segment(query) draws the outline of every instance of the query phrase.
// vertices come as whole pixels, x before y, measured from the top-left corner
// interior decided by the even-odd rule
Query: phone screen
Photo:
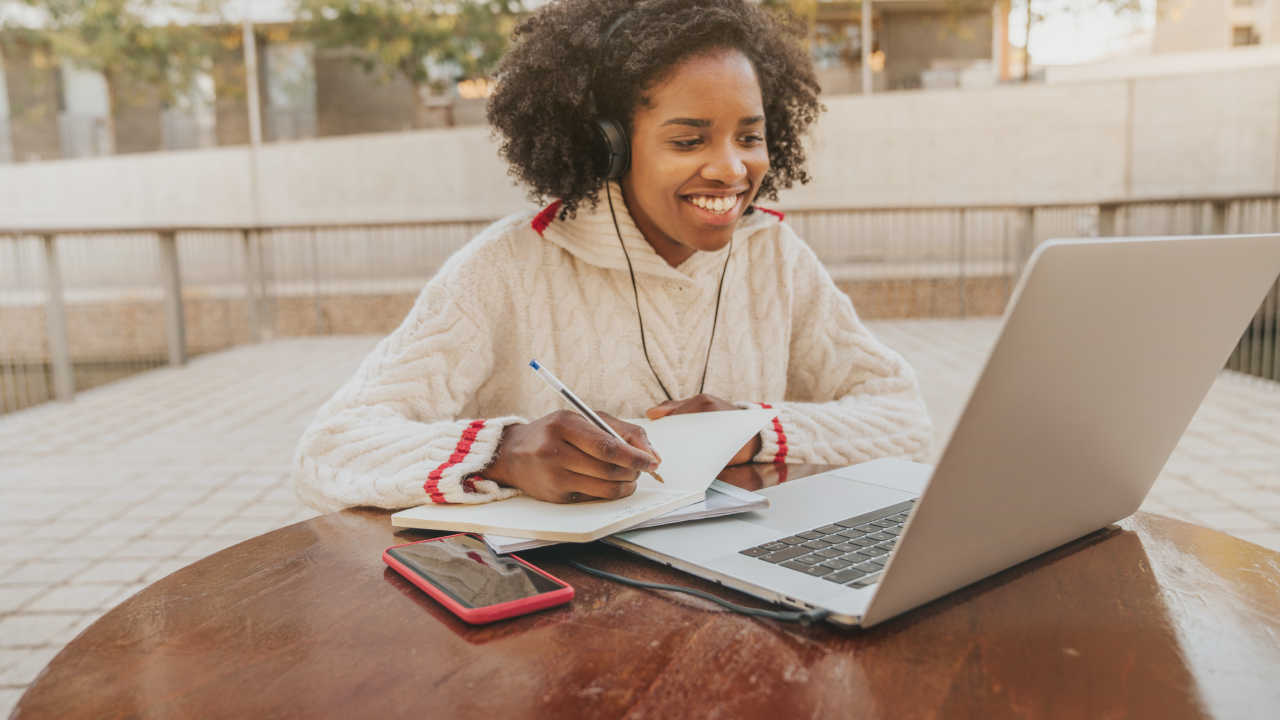
[[[497,556],[482,540],[471,536],[462,535],[438,540],[417,543],[388,550],[391,555],[465,607],[478,608],[514,601],[558,590],[567,587],[530,569],[514,559]]]

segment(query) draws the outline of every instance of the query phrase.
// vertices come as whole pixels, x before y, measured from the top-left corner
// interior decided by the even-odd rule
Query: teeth
[[[694,195],[686,197],[690,202],[701,208],[717,214],[722,214],[729,211],[736,206],[738,196],[720,197],[712,197],[706,196]]]

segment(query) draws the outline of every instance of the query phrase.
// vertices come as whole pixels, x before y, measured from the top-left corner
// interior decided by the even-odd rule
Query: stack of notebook
[[[643,474],[632,497],[616,500],[560,505],[538,501],[524,494],[512,499],[479,505],[428,505],[395,513],[391,518],[394,526],[447,531],[482,533],[496,552],[509,552],[562,542],[588,542],[625,530],[716,517],[768,507],[768,499],[715,480],[716,475],[742,446],[775,418],[777,410],[745,410],[670,416],[654,421],[629,421],[644,427],[653,446],[663,458],[659,471],[666,483],[662,484]]]

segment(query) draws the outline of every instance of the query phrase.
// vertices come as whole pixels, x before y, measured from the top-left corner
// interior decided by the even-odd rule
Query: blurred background
[[[532,207],[507,174],[485,123],[484,105],[513,26],[541,0],[0,0],[0,715],[5,715],[54,655],[111,608],[161,578],[252,537],[316,516],[292,492],[290,468],[300,433],[378,341],[402,321],[421,289],[448,257],[495,219]],[[1033,250],[1047,239],[1280,231],[1280,0],[758,0],[803,19],[827,110],[817,126],[809,154],[812,183],[783,193],[775,207],[813,248],[874,333],[913,364],[934,424],[936,461],[996,338],[999,318]],[[1280,550],[1280,288],[1272,287],[1142,507]]]
[[[485,124],[484,103],[512,28],[538,1],[316,0],[0,0],[0,412],[10,412],[195,355],[279,336],[388,333],[403,318],[420,288],[448,256],[492,220],[529,206],[500,163]],[[1274,231],[1280,207],[1280,0],[865,0],[762,0],[804,19],[828,110],[813,139],[812,184],[787,192],[778,204],[868,319],[999,315],[1030,252],[1048,237]],[[1229,366],[1264,377],[1280,377],[1274,291]]]

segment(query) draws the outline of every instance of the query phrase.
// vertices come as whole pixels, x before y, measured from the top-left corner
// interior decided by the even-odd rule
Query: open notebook
[[[770,505],[768,498],[720,481],[716,480],[707,488],[705,500],[684,507],[640,523],[627,530],[636,530],[689,521],[715,518],[750,511],[767,509]],[[558,544],[554,541],[514,537],[492,534],[483,534],[484,541],[499,555]]]
[[[643,474],[632,497],[564,505],[545,503],[523,495],[503,501],[476,505],[426,505],[392,514],[394,526],[461,532],[472,532],[559,542],[587,542],[630,528],[656,517],[704,501],[708,487],[733,455],[776,416],[777,410],[750,409],[744,410],[671,416],[655,421],[629,421],[642,426],[663,460],[659,470],[667,484],[661,484]]]

